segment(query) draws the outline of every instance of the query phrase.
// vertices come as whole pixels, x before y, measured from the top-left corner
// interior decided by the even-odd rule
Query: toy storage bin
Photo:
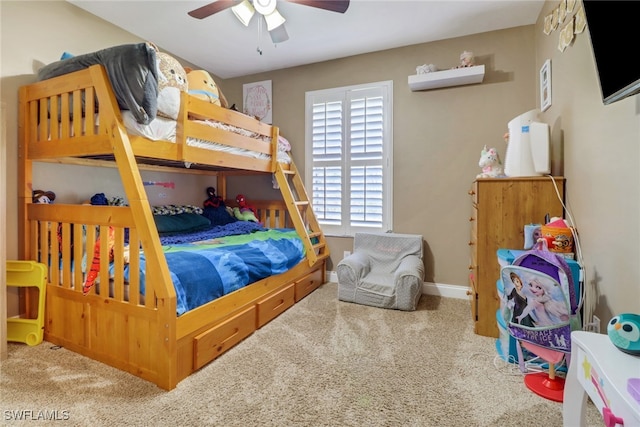
[[[14,342],[22,342],[32,346],[38,345],[43,341],[44,329],[45,294],[46,288],[46,265],[33,261],[6,261],[6,270],[7,286],[27,288],[28,287],[34,287],[38,289],[38,312],[36,318],[7,318],[7,340]]]

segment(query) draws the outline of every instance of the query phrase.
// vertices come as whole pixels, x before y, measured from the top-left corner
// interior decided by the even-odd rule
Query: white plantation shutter
[[[359,230],[386,231],[391,229],[392,131],[392,82],[385,82],[310,92],[306,93],[306,185],[311,191],[311,199],[316,216],[326,235],[350,235]]]

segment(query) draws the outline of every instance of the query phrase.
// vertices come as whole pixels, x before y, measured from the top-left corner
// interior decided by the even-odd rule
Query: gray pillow
[[[148,43],[138,43],[111,47],[91,53],[76,56],[49,64],[41,68],[38,72],[37,80],[44,80],[87,68],[93,65],[100,64],[104,66],[115,94],[120,110],[130,110],[138,123],[148,124],[156,117],[158,92],[156,60],[156,49]]]

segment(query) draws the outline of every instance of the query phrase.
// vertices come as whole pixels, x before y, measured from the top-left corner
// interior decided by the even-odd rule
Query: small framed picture
[[[541,111],[545,111],[551,106],[552,100],[551,77],[551,63],[548,58],[543,65],[540,70],[540,107]]]
[[[243,85],[243,109],[244,113],[255,117],[259,120],[268,124],[272,124],[272,81],[270,80],[246,84]]]

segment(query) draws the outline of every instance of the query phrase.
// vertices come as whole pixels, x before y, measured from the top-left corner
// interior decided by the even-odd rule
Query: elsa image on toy
[[[520,315],[518,316],[518,320],[528,315],[532,318],[536,327],[551,326],[568,322],[570,317],[568,308],[562,291],[551,283],[546,283],[539,278],[535,278],[527,284],[527,291],[529,295],[527,299],[527,305]]]

